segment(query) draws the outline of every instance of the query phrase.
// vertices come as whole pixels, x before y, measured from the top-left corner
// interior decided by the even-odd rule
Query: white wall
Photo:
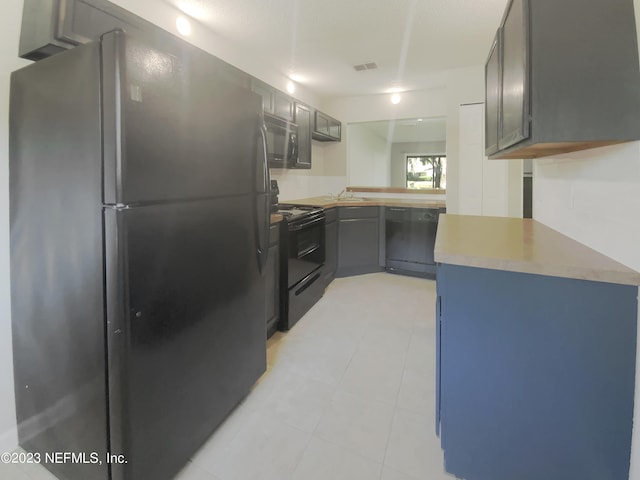
[[[447,212],[455,214],[459,209],[459,177],[460,173],[459,164],[459,105],[484,102],[484,66],[455,69],[447,72],[447,99],[446,106],[447,128],[446,132],[447,146]]]
[[[348,185],[346,163],[336,160],[344,157],[346,149],[346,129],[343,129],[343,141],[339,143],[329,142],[325,143],[312,141],[312,168],[308,170],[302,169],[270,169],[271,178],[278,181],[280,193],[279,197],[280,201],[292,200],[338,193]]]
[[[391,163],[390,182],[389,186],[393,187],[402,188],[406,188],[406,154],[418,154],[437,155],[446,154],[446,140],[439,142],[401,142],[392,144],[391,153]]]
[[[348,182],[350,186],[370,186],[385,187],[390,185],[390,165],[391,145],[384,139],[373,133],[364,126],[357,124],[348,126],[348,136],[349,140],[347,144],[348,154]]]
[[[490,160],[485,156],[484,135],[484,103],[463,105],[459,107],[458,192],[457,214],[470,215],[503,216],[522,217],[522,203],[523,173],[521,160]]]
[[[640,141],[535,160],[533,164],[533,214],[535,219],[640,272]]]
[[[403,93],[401,102],[396,105],[391,104],[389,94],[376,95],[337,97],[322,100],[320,106],[322,110],[345,123],[354,123],[383,120],[425,117],[441,117],[446,115],[446,87],[435,88]]]
[[[455,69],[445,72],[443,87],[403,93],[401,102],[396,105],[390,104],[390,95],[380,95],[341,97],[326,99],[321,103],[321,108],[345,123],[354,123],[381,120],[411,118],[446,117],[447,191],[446,198],[448,211],[455,214],[458,209],[458,172],[459,104],[484,102],[484,66],[477,66],[467,68]],[[336,159],[341,162],[347,162],[346,152],[344,157]]]

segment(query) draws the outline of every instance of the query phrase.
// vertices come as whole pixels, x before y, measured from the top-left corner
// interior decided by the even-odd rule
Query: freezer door
[[[102,38],[105,201],[109,204],[131,204],[182,199],[192,199],[253,193],[258,160],[256,153],[260,136],[262,105],[260,96],[222,78],[219,73],[219,61],[210,55],[171,35],[156,35],[153,42],[113,31]]]
[[[125,454],[128,464],[112,465],[114,480],[171,479],[232,409],[247,393],[266,368],[265,284],[256,260],[256,240],[250,221],[255,213],[255,197],[243,196],[231,203],[224,199],[147,206],[130,209],[105,209],[107,263],[107,297],[111,452]]]

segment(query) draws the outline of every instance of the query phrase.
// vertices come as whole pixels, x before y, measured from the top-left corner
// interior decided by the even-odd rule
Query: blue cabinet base
[[[638,287],[441,264],[438,270],[438,323],[437,418],[447,471],[465,480],[628,480],[634,396],[637,306]]]

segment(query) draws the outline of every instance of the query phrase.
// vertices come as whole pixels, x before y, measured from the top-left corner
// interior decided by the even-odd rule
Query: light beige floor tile
[[[376,462],[382,463],[393,417],[394,406],[381,402],[364,400],[355,395],[338,390],[334,395],[329,407],[326,411],[316,429],[314,435],[366,457]]]
[[[364,401],[379,401],[395,405],[402,379],[405,354],[381,348],[371,348],[363,347],[357,351],[349,365],[339,385],[339,389],[356,395]]]
[[[421,477],[419,478],[411,476],[393,469],[385,465],[382,470],[382,474],[379,480],[436,480],[431,477]]]
[[[433,414],[426,416],[400,409],[396,409],[391,432],[384,460],[385,465],[407,475],[419,478],[438,478],[443,475],[443,454],[440,448],[440,442],[435,434]]]
[[[316,427],[322,415],[330,403],[336,387],[328,384],[296,373],[286,368],[276,369],[270,374],[268,395],[248,398],[252,408],[306,432],[312,433]]]
[[[317,437],[313,437],[293,475],[293,480],[376,480],[380,475],[382,465],[365,458]]]
[[[400,408],[424,415],[435,415],[435,410],[436,382],[435,375],[434,360],[428,361],[426,366],[412,364],[408,358],[403,372],[396,406]]]
[[[252,412],[249,420],[230,444],[226,448],[211,450],[193,459],[194,464],[224,480],[287,480],[291,478],[292,474],[309,442],[311,434],[304,432],[270,416],[256,412]]]
[[[19,480],[33,480],[24,470],[22,465],[16,464],[10,464],[0,463],[0,478],[4,479]],[[50,479],[54,480],[55,478],[52,474]],[[45,467],[39,467],[43,469]]]
[[[374,326],[370,327],[366,332],[361,342],[361,348],[384,350],[385,353],[390,352],[391,354],[404,353],[408,350],[410,342],[412,336],[411,332],[400,329],[395,329],[394,324],[390,322],[386,327]],[[380,310],[377,314],[380,315]]]
[[[201,468],[197,465],[191,462],[189,462],[178,474],[175,478],[175,480],[221,480],[212,474]]]
[[[340,348],[335,345],[328,345],[320,342],[316,343],[312,343],[300,344],[290,343],[283,347],[281,351],[281,361],[283,366],[293,372],[306,377],[332,385],[337,385],[341,380],[346,370],[355,351],[355,345],[348,348]]]
[[[436,346],[435,343],[435,333],[429,334],[415,334],[411,336],[405,362],[405,368],[421,372],[428,376],[435,377]]]

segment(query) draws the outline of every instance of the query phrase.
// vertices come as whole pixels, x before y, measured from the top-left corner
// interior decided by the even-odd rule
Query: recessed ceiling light
[[[423,119],[422,118],[418,118],[417,121],[419,122],[423,122]]]
[[[291,81],[289,81],[286,88],[288,93],[291,94],[293,94],[295,91],[295,86],[293,82]]]
[[[203,6],[204,1],[194,0],[180,0],[177,4],[178,8],[183,12],[191,17],[196,19],[203,20],[207,19],[209,16],[208,12],[205,6]]]
[[[293,73],[289,75],[289,78],[293,81],[297,83],[305,83],[306,79],[303,75]]]
[[[189,36],[191,33],[191,25],[188,19],[187,19],[183,16],[178,16],[176,20],[176,27],[179,33],[184,36]]]
[[[395,105],[395,104],[399,104],[401,100],[401,95],[397,93],[395,93],[391,95],[391,103]]]

